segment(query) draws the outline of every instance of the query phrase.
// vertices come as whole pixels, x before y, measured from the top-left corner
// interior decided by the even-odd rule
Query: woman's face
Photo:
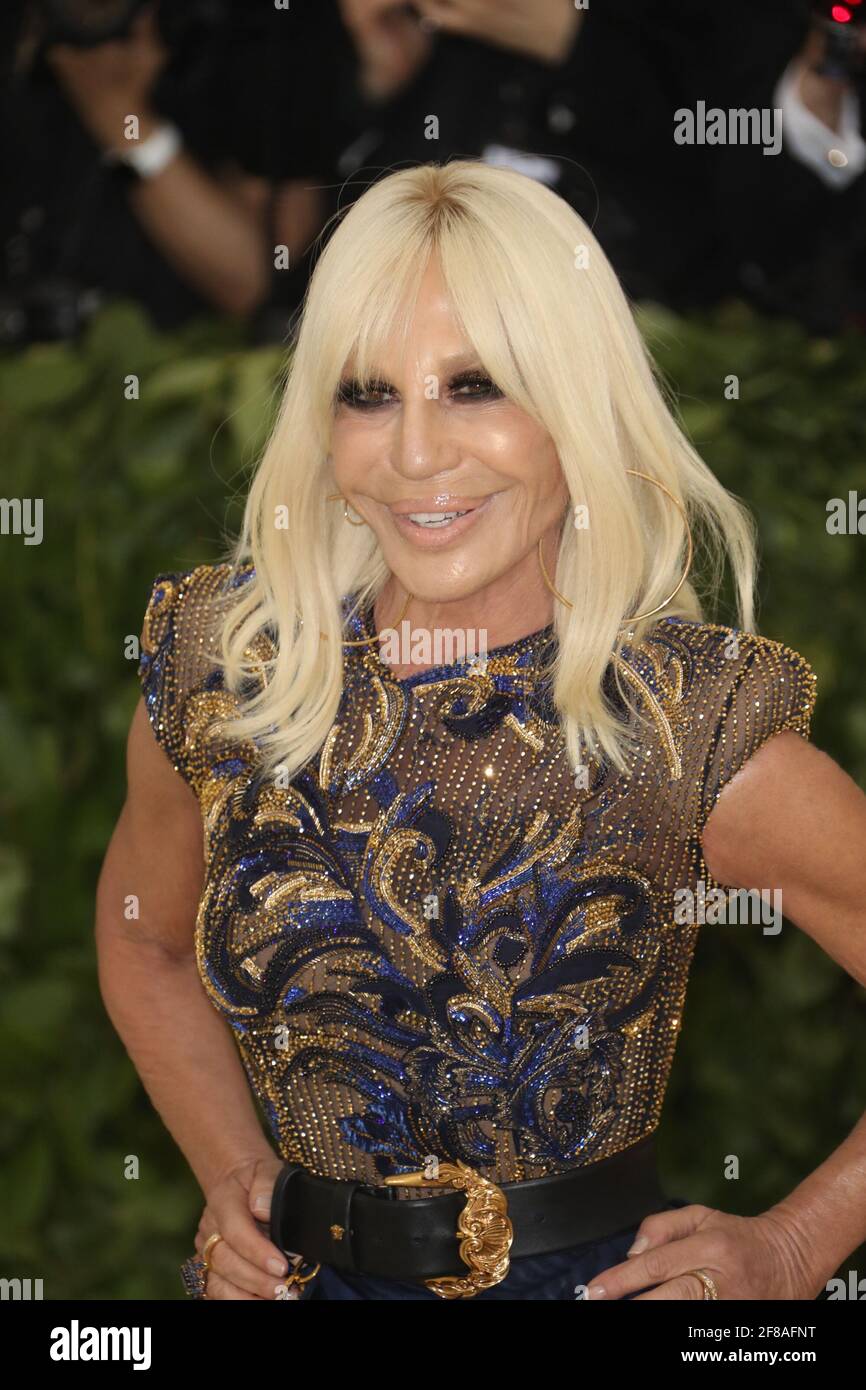
[[[569,497],[551,436],[525,412],[498,392],[456,322],[434,257],[423,280],[405,351],[396,341],[388,344],[384,359],[376,364],[377,383],[365,394],[353,381],[351,359],[344,369],[330,444],[336,483],[354,511],[375,530],[387,566],[405,588],[429,604],[473,597],[520,571],[542,583],[534,551],[540,537],[557,533]]]

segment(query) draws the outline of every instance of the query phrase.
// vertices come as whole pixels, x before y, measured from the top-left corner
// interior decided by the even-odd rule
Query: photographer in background
[[[793,318],[819,336],[866,328],[866,187],[862,116],[866,110],[863,64],[865,6],[791,0],[765,0],[761,7],[744,0],[731,0],[714,18],[706,42],[717,58],[705,93],[707,105],[781,112],[781,149],[768,157],[758,144],[718,146],[712,150],[714,207],[727,261],[724,275],[732,293],[744,298],[764,313]]]
[[[866,50],[866,15],[861,0],[853,0],[851,6],[821,2],[813,7],[813,22],[803,47],[789,63],[775,89],[774,101],[783,111],[785,146],[790,156],[810,168],[827,187],[839,192],[847,188],[866,170],[866,144],[860,130],[864,112],[857,91],[862,93]]]
[[[600,207],[595,172],[579,166],[585,130],[575,135],[578,113],[588,92],[582,49],[587,13],[568,0],[428,0],[339,0],[340,11],[357,53],[357,132],[336,166],[345,183],[338,193],[341,208],[361,194],[371,181],[405,165],[465,157],[507,166],[547,184],[565,198],[591,225],[622,273],[623,259],[611,245],[621,208],[611,196]]]
[[[611,0],[579,10],[571,0],[471,0],[340,0],[340,8],[359,55],[360,88],[367,104],[357,138],[344,152],[337,168],[346,181],[340,205],[361,194],[369,181],[405,164],[467,156],[511,167],[547,184],[570,203],[592,228],[631,298],[655,298],[681,308],[711,300],[716,292],[708,163],[703,150],[681,153],[672,140],[672,111],[688,99],[696,78],[692,57],[701,51],[701,4],[691,0]]]
[[[370,180],[403,164],[465,156],[509,164],[551,185],[589,222],[632,298],[655,298],[680,311],[711,305],[729,296],[744,298],[766,312],[792,316],[817,333],[866,324],[866,251],[863,38],[866,33],[866,0],[725,0],[606,0],[581,11],[565,0],[339,0],[359,56],[361,92],[367,103],[357,139],[345,150],[338,168],[347,181],[340,203],[359,195]],[[769,157],[758,144],[675,144],[676,112],[712,108],[783,111],[781,151]]]
[[[30,0],[3,15],[12,67],[5,85],[3,258],[0,340],[6,344],[73,336],[107,298],[132,297],[146,307],[157,327],[170,328],[214,309],[246,318],[265,308],[275,285],[274,245],[286,244],[290,259],[300,258],[321,225],[322,212],[307,175],[327,173],[327,96],[310,60],[318,29],[312,5],[284,12],[235,0],[119,0],[111,7],[78,0]],[[319,141],[305,141],[299,130],[303,113],[319,130]],[[280,111],[281,139],[269,135],[275,108]],[[280,208],[279,235],[274,231],[274,207]]]

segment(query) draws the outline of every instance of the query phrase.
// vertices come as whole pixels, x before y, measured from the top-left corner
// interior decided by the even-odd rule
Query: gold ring
[[[209,1256],[211,1251],[216,1244],[223,1239],[220,1233],[216,1232],[209,1237],[204,1246],[201,1257],[205,1273],[209,1268]]]
[[[704,1288],[703,1297],[704,1300],[718,1300],[719,1296],[716,1284],[706,1271],[699,1269],[695,1269],[686,1272],[697,1277],[701,1282]]]

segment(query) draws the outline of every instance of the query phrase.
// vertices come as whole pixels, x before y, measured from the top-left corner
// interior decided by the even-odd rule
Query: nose
[[[460,451],[452,428],[437,398],[428,399],[424,389],[420,388],[404,396],[396,418],[391,463],[396,472],[408,480],[423,481],[435,478],[454,469],[460,463]]]

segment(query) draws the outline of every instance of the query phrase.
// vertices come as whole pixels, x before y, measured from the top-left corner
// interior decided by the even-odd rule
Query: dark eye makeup
[[[389,404],[397,394],[387,382],[375,379],[365,386],[355,379],[348,379],[341,382],[336,395],[337,402],[358,410],[370,410]],[[447,384],[447,390],[457,401],[491,401],[503,398],[503,393],[484,371],[470,370],[455,375]]]

